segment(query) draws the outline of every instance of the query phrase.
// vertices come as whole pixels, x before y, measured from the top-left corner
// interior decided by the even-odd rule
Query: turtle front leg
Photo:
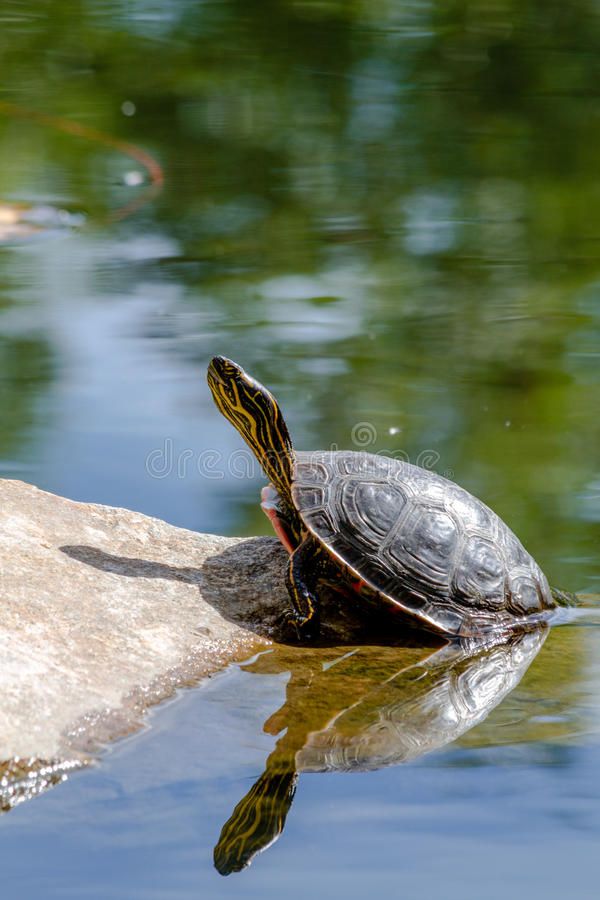
[[[316,587],[324,572],[326,565],[325,555],[322,549],[312,536],[308,535],[302,541],[295,550],[291,553],[286,578],[286,583],[293,608],[287,618],[294,626],[299,639],[310,641],[318,638],[320,626],[319,601],[316,594]]]

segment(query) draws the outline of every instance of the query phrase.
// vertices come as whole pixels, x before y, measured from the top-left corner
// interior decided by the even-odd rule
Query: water
[[[516,531],[555,585],[595,595],[600,584],[600,339],[597,64],[600,22],[595,4],[395,4],[182,2],[169,3],[8,4],[0,12],[3,81],[0,108],[0,476],[21,478],[66,496],[134,508],[187,527],[233,534],[269,532],[256,501],[262,478],[240,460],[241,441],[213,407],[203,378],[209,356],[225,352],[266,383],[280,399],[298,447],[388,449],[449,475],[492,505]],[[493,896],[596,896],[599,646],[593,620],[555,628],[520,683],[485,720],[449,744],[402,765],[353,774],[302,772],[282,837],[246,870],[223,879],[212,867],[212,851],[224,823],[261,772],[276,740],[261,728],[284,701],[287,674],[231,670],[154,715],[150,731],[111,750],[98,766],[2,818],[2,869],[8,896],[142,897],[332,895],[401,889],[406,895]]]
[[[529,635],[522,646],[490,666],[484,655],[466,664],[441,663],[437,676],[423,677],[434,665],[432,651],[384,649],[377,656],[361,647],[349,658],[334,650],[313,652],[308,663],[300,651],[266,654],[244,667],[231,669],[153,715],[149,731],[114,748],[95,771],[80,774],[41,798],[17,808],[3,819],[3,877],[9,896],[30,897],[257,897],[277,894],[362,897],[369,890],[388,891],[401,882],[407,896],[433,895],[443,881],[445,897],[503,897],[508,889],[520,897],[595,897],[598,876],[597,839],[599,827],[597,677],[598,629],[574,625],[555,629],[548,638]],[[213,869],[212,856],[223,824],[263,770],[277,739],[273,732],[287,723],[295,743],[304,721],[321,729],[337,705],[349,709],[332,724],[346,747],[345,761],[394,765],[372,771],[302,772],[282,837],[241,873],[224,878]],[[300,767],[317,769],[325,759],[331,765],[333,740],[322,740],[312,736]],[[388,725],[394,721],[392,701],[402,708],[395,740],[382,739],[376,726],[378,707]],[[471,696],[472,721],[488,712],[481,724],[460,736],[469,719],[448,715],[450,695],[456,710],[466,710]],[[434,734],[425,757],[412,752],[420,740]],[[497,707],[492,707],[530,663],[522,681]],[[335,662],[319,675],[314,661],[321,654]],[[564,678],[564,670],[580,672],[577,680]],[[376,750],[393,751],[386,761]],[[442,737],[458,738],[445,746]],[[396,669],[394,657],[406,664]]]

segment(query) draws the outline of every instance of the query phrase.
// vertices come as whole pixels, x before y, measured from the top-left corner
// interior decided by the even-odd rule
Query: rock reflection
[[[8,812],[16,806],[28,800],[35,798],[49,789],[65,781],[70,773],[84,767],[87,763],[82,760],[45,760],[35,757],[22,758],[18,757],[13,758],[0,763],[0,813]]]
[[[406,762],[451,742],[479,723],[516,687],[546,639],[547,628],[515,635],[508,642],[491,646],[450,644],[434,651],[430,648],[366,646],[334,649],[276,647],[244,668],[258,674],[290,673],[284,705],[264,723],[265,732],[275,735],[283,733],[266,762],[265,770],[224,824],[214,852],[214,866],[223,876],[242,869],[280,836],[294,796],[300,772],[363,771]]]

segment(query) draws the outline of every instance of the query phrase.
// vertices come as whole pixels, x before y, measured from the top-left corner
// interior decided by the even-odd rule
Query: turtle
[[[257,457],[270,483],[261,493],[262,506],[290,557],[285,579],[292,606],[286,617],[299,641],[314,641],[320,634],[320,588],[329,585],[377,606],[402,613],[404,620],[440,636],[462,638],[526,627],[545,621],[567,596],[552,590],[542,570],[508,526],[487,505],[450,479],[401,459],[359,450],[299,451],[294,448],[279,405],[270,392],[232,360],[216,355],[209,364],[207,378],[216,406],[234,426]]]

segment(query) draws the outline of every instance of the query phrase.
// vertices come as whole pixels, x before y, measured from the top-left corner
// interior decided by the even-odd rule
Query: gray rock
[[[0,481],[0,579],[3,613],[0,623],[0,760],[29,760],[31,770],[42,761],[85,759],[99,744],[137,729],[145,709],[234,660],[242,659],[269,645],[268,632],[285,606],[284,570],[286,554],[274,538],[234,539],[194,533],[127,510],[73,502],[17,481]]]

